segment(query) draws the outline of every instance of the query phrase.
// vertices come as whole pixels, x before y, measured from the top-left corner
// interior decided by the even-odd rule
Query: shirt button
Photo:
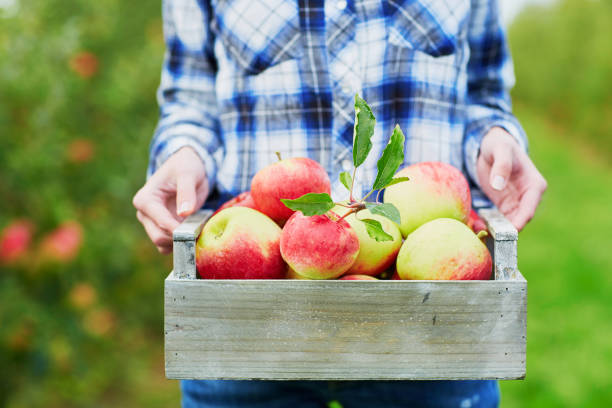
[[[344,10],[347,6],[347,1],[345,0],[338,0],[336,3],[336,8],[339,10]]]
[[[342,161],[342,166],[343,170],[348,171],[351,169],[352,165],[352,161],[346,159]]]

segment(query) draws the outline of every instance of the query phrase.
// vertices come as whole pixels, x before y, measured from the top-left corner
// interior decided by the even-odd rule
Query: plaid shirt
[[[450,163],[470,175],[476,206],[480,196],[476,181],[476,160],[482,138],[492,126],[504,127],[526,149],[526,138],[520,125],[512,115],[508,91],[514,81],[512,65],[496,0],[299,0],[164,0],[164,29],[167,48],[159,91],[160,119],[150,147],[149,176],[172,154],[183,146],[191,146],[203,160],[214,196],[223,199],[249,189],[252,177],[260,169],[277,160],[274,153],[279,150],[285,158],[303,156],[315,159],[326,168],[331,177],[333,198],[345,200],[347,194],[337,179],[341,171],[352,170],[351,154],[354,117],[354,94],[359,93],[370,105],[377,119],[371,155],[357,172],[356,195],[361,196],[369,190],[376,176],[376,162],[396,124],[400,125],[406,135],[405,162],[438,161]]]

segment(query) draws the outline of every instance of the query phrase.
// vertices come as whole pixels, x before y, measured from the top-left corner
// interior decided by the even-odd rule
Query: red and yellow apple
[[[287,267],[280,254],[280,242],[281,230],[276,223],[262,213],[247,207],[231,207],[221,211],[209,219],[197,241],[196,248],[196,263],[198,274],[202,279],[282,279],[286,276]]]
[[[349,215],[344,218],[350,225],[358,236],[360,249],[358,256],[354,263],[346,273],[356,275],[361,274],[374,276],[380,274],[392,264],[395,260],[402,243],[402,236],[398,227],[394,222],[383,216],[372,213],[367,209]],[[369,236],[365,224],[358,220],[367,218],[373,219],[380,222],[385,232],[393,237],[393,241],[377,241]],[[350,209],[340,206],[336,206],[332,211],[341,216],[347,213]]]
[[[420,226],[429,221],[439,218],[452,218],[466,223],[471,209],[471,195],[467,180],[459,170],[449,164],[438,162],[423,162],[406,167],[396,173],[395,177],[410,177],[409,181],[396,184],[387,188],[384,194],[384,202],[394,204],[400,212],[401,220],[400,230],[405,237]]]
[[[323,215],[305,216],[298,210],[287,222],[282,231],[280,242],[280,250],[283,258],[294,272],[303,277],[310,279],[334,279],[342,275],[351,267],[359,253],[359,240],[355,232],[345,220],[341,220],[332,212]]]
[[[293,215],[294,211],[285,206],[280,199],[296,199],[307,193],[331,193],[330,179],[324,168],[314,160],[307,158],[291,158],[279,161],[264,168],[255,174],[251,184],[251,194],[257,209],[271,218],[282,226]]]
[[[408,235],[399,252],[396,263],[398,276],[402,279],[437,280],[486,280],[490,278],[492,269],[492,259],[486,247],[470,228],[461,222],[451,218],[440,218],[427,222]]]
[[[378,280],[378,279],[374,277],[369,275],[356,274],[352,274],[350,275],[345,275],[338,279],[341,280]]]
[[[288,269],[286,275],[286,279],[303,280],[309,280],[309,278],[304,277],[295,272],[291,267],[288,267]]]

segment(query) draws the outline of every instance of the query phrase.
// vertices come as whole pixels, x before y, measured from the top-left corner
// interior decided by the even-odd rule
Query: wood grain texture
[[[210,218],[212,211],[208,210],[202,210],[186,218],[173,232],[173,263],[174,273],[177,278],[184,279],[196,279],[196,272],[195,251],[196,241],[202,229],[205,222]]]
[[[516,272],[517,270],[517,247],[518,233],[514,226],[495,208],[490,209],[483,209],[479,210],[479,214],[485,222],[490,233],[486,240],[487,246],[493,258],[493,265],[495,280],[513,280],[517,278]]]
[[[183,280],[172,275],[165,281],[165,322],[166,376],[175,379],[394,379],[521,379],[525,375],[526,285],[525,280],[505,281],[304,281],[282,280]]]

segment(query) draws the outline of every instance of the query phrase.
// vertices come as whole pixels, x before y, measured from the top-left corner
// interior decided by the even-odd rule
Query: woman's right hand
[[[189,147],[184,147],[169,157],[149,179],[133,198],[133,204],[137,211],[136,215],[153,243],[162,254],[172,253],[172,232],[185,217],[202,207],[209,193],[209,187],[204,164],[195,151]]]

